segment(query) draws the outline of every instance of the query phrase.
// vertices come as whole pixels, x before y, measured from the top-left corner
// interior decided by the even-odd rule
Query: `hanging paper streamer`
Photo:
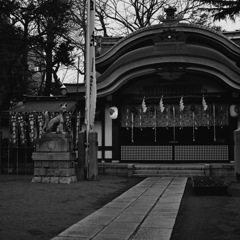
[[[195,112],[194,112],[195,110],[195,106],[192,105],[190,110],[192,111],[192,123],[193,137],[193,142],[195,142]]]
[[[143,113],[146,113],[147,109],[145,101],[145,97],[144,96],[142,103],[142,107]]]
[[[203,95],[202,99],[202,103],[203,109],[205,112],[208,108],[208,106],[204,97]]]
[[[26,136],[25,127],[25,123],[22,115],[18,116],[18,121],[20,128],[19,127],[20,131],[20,142],[21,144],[25,144],[26,142]]]
[[[141,132],[142,130],[142,108],[140,108],[139,121],[139,125]]]
[[[205,115],[205,113],[208,109],[208,106],[204,97],[204,94],[202,98],[202,103],[203,115]],[[209,130],[210,122],[210,116],[208,112],[207,114],[207,127]]]
[[[183,111],[185,106],[184,107],[183,97],[181,97],[179,104],[180,108],[180,112],[182,112]]]
[[[216,142],[216,112],[215,105],[213,102],[213,122],[214,136],[214,142]]]
[[[210,115],[211,114],[207,113],[207,127],[209,130],[210,126]]]
[[[179,125],[180,127],[178,128],[182,129],[182,116],[181,112],[183,111],[185,106],[184,107],[183,97],[181,97],[179,104],[180,113],[179,114]]]
[[[169,120],[168,111],[166,114],[166,125],[165,126],[167,130],[169,126]]]
[[[176,125],[176,120],[175,109],[174,105],[172,106],[173,110],[173,139],[175,142],[176,136],[175,130],[177,129],[175,129]]]
[[[42,138],[41,137],[43,133],[44,120],[43,119],[43,113],[40,113],[39,115],[38,113],[37,120],[39,132],[38,133],[38,138]]]
[[[202,101],[200,97],[200,103],[186,104],[183,97],[184,105],[184,110],[180,111],[180,104],[166,104],[165,106],[164,113],[161,113],[159,106],[159,102],[154,104],[149,105],[146,113],[143,113],[142,106],[142,98],[140,101],[139,105],[131,104],[133,105],[127,104],[122,107],[120,114],[121,114],[121,127],[126,128],[131,128],[131,112],[134,112],[134,128],[138,128],[143,130],[146,128],[153,128],[155,125],[154,113],[154,109],[156,109],[157,113],[156,123],[158,132],[158,127],[167,129],[174,126],[173,109],[173,105],[175,109],[175,127],[178,128],[190,127],[192,129],[193,124],[192,119],[192,108],[194,107],[195,120],[194,123],[195,130],[199,129],[199,127],[204,127],[209,128],[213,127],[213,116],[212,103],[208,105],[207,111],[203,111]],[[229,122],[229,108],[228,104],[215,104],[215,127],[228,126]]]
[[[154,131],[154,142],[157,142],[157,117],[156,108],[154,108],[154,114],[153,118],[154,122],[153,124],[155,125],[153,127]]]
[[[180,111],[179,118],[179,129],[183,129],[182,124],[182,116]]]
[[[164,105],[163,100],[163,96],[162,96],[159,103],[159,107],[162,114],[163,113],[165,108]]]
[[[11,138],[11,142],[13,145],[17,145],[17,135],[18,131],[17,126],[17,114],[13,113],[9,113],[11,114],[10,117],[10,126]]]
[[[220,127],[223,128],[223,118],[221,116]],[[221,104],[220,109],[221,114],[219,115],[223,115],[223,108]]]
[[[193,122],[193,142],[195,142],[195,114],[193,110],[192,114]]]
[[[69,112],[67,112],[65,116],[66,118],[66,125],[68,130],[70,131],[71,129],[71,113]]]
[[[80,123],[81,125],[80,121],[81,117],[81,112],[79,111],[78,115],[77,113],[76,122],[76,145],[78,142],[78,134],[80,131]]]
[[[33,143],[35,139],[35,117],[34,113],[30,113],[28,116],[29,122],[29,138],[31,143]]]
[[[126,112],[127,110],[126,119],[125,126],[128,131],[128,127],[129,113],[129,109],[127,107],[127,109]]]
[[[134,142],[133,132],[134,122],[134,115],[132,111],[131,114],[131,142]]]

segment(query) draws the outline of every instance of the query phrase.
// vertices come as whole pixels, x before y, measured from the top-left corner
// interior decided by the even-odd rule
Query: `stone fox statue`
[[[67,104],[65,103],[60,105],[60,113],[55,117],[50,120],[48,112],[44,112],[44,116],[45,122],[43,129],[44,132],[58,132],[56,133],[67,132],[68,130],[66,124],[66,115],[65,117],[67,110]]]

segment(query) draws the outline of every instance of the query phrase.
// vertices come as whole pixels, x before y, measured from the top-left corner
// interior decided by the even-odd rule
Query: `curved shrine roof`
[[[111,93],[115,91],[121,86],[136,77],[154,73],[161,70],[165,64],[174,64],[179,66],[182,71],[189,71],[209,74],[219,79],[234,89],[240,90],[240,47],[226,37],[221,33],[211,29],[199,25],[180,23],[165,23],[140,29],[117,42],[110,50],[96,59],[96,71],[101,74],[98,78],[98,95],[103,96]]]

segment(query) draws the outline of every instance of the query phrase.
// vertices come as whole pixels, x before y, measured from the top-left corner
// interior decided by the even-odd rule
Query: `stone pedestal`
[[[76,158],[72,148],[72,139],[68,133],[58,133],[60,134],[52,133],[46,133],[42,135],[41,139],[37,139],[36,146],[36,152],[32,153],[32,158],[34,162],[34,176],[32,179],[32,183],[65,183],[69,184],[77,181],[75,170],[75,162]]]

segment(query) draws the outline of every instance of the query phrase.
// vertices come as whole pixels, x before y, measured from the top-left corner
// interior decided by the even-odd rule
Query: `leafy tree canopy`
[[[206,4],[206,7],[203,9],[206,9],[212,13],[214,18],[214,20],[220,20],[225,19],[229,17],[230,19],[235,20],[236,17],[239,16],[240,10],[240,0],[194,0],[205,4]]]
[[[71,26],[72,14],[71,15],[72,1],[70,0],[0,0],[1,17],[8,19],[9,25],[21,29],[22,33],[21,46],[21,53],[20,57],[22,64],[23,77],[26,82],[31,80],[35,70],[33,72],[34,67],[30,68],[30,65],[41,66],[39,71],[42,76],[42,82],[40,85],[40,94],[48,95],[51,93],[52,85],[52,78],[58,81],[57,72],[61,64],[69,65],[73,64],[73,57],[70,52],[73,51],[73,46],[69,34]],[[35,57],[30,57],[30,55],[35,55]]]
[[[22,31],[18,28],[13,27],[8,23],[2,19],[0,19],[0,107],[7,108],[9,103],[10,99],[14,97],[14,98],[22,96],[24,94],[22,86],[23,78],[21,67],[21,51]]]

